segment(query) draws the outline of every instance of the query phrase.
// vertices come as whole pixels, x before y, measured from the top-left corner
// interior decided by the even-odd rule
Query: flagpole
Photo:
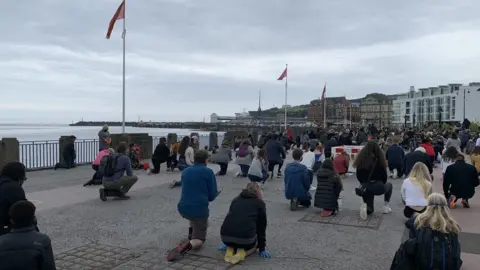
[[[122,133],[125,133],[125,101],[126,97],[125,84],[125,51],[126,40],[125,42],[126,34],[126,0],[124,0],[124,9],[123,28],[123,33],[122,31],[123,39],[123,78],[122,105]]]
[[[285,69],[287,72],[285,78],[285,124],[284,122],[285,126],[285,133],[287,130],[287,100],[288,84],[288,64],[286,64],[286,69]]]
[[[324,115],[324,127],[326,130],[327,126],[327,122],[326,109],[327,104],[326,103],[326,90],[325,92],[323,103]],[[326,83],[325,81],[324,89],[326,89]]]

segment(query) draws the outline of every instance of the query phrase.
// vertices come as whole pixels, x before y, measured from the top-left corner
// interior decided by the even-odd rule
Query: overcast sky
[[[284,105],[284,83],[276,80],[288,62],[289,66],[288,104],[304,104],[320,96],[323,86],[327,81],[327,96],[344,96],[357,99],[372,91],[390,94],[406,92],[411,84],[418,88],[450,83],[466,83],[480,80],[480,0],[446,1],[442,0],[404,1],[351,0],[347,1],[305,0],[300,1],[286,0],[127,0],[126,75],[126,120],[182,121],[209,119],[210,114],[228,115],[245,110],[256,110],[258,106],[258,89],[262,89],[262,108]],[[0,9],[0,122],[68,123],[80,120],[121,120],[122,96],[122,21],[118,21],[110,40],[104,39],[108,23],[121,1],[117,0],[85,0],[81,1],[51,0],[18,0],[3,2]]]

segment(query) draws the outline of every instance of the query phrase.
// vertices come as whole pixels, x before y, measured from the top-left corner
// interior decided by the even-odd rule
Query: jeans
[[[248,165],[240,164],[241,174],[244,178],[245,177],[248,175],[248,170],[249,172],[250,165]]]
[[[392,184],[390,182],[384,183],[380,181],[374,181],[376,182],[371,182],[362,184],[362,188],[363,194],[362,193],[363,202],[367,204],[367,214],[372,214],[374,211],[374,197],[377,196],[384,195],[384,200],[386,203],[390,202],[391,196],[392,196],[393,188]]]
[[[220,166],[220,172],[219,170],[218,175],[226,175],[228,167],[228,163],[220,162],[216,163]]]
[[[391,171],[392,173],[395,168],[397,171],[397,177],[402,177],[403,175],[403,165],[401,164],[389,164],[388,166],[389,168],[390,173]]]
[[[153,163],[152,173],[157,174],[160,172],[161,164],[167,162],[167,168],[170,168],[170,166],[168,166],[168,159],[167,161],[158,159],[156,158],[152,158],[152,165]]]
[[[310,185],[314,184],[313,183],[313,181],[314,175],[312,170],[308,170],[308,172],[310,179]]]
[[[254,182],[258,182],[265,183],[265,182],[268,178],[268,174],[264,175],[264,178],[253,175],[248,174],[247,176],[250,181]]]

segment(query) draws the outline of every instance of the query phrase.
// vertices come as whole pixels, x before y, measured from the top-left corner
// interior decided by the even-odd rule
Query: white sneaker
[[[237,172],[236,177],[239,177],[241,174],[241,172]]]
[[[310,187],[310,191],[316,191],[316,187],[313,186],[313,185]]]
[[[383,208],[383,212],[384,214],[388,214],[392,212],[392,211],[391,207],[387,204],[385,204],[385,206]]]
[[[397,179],[398,175],[398,173],[397,169],[394,169],[392,174],[392,178],[395,179]]]
[[[360,216],[362,220],[366,220],[368,218],[367,213],[367,204],[363,202],[362,203],[360,209]]]

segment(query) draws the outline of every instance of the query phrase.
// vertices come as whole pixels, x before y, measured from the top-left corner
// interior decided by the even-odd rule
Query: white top
[[[449,166],[455,163],[455,161],[445,161],[442,157],[441,164],[442,172],[445,173],[448,166]]]
[[[428,205],[427,200],[425,197],[424,192],[421,186],[413,184],[409,178],[406,178],[403,182],[401,189],[401,194],[402,198],[405,202],[406,206],[426,206]]]
[[[476,146],[480,146],[480,136],[476,141]]]
[[[309,151],[303,153],[301,164],[305,165],[307,168],[307,169],[311,171],[315,162],[315,154],[313,152]]]
[[[193,165],[194,161],[194,150],[193,148],[189,146],[189,148],[188,146],[185,152],[185,156],[186,162],[188,165]]]

